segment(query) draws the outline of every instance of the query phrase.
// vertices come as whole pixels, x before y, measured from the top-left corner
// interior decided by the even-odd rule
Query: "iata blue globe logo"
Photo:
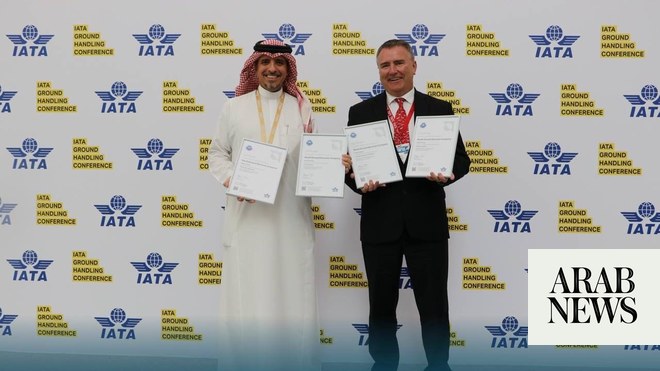
[[[549,158],[555,158],[559,156],[561,152],[561,148],[560,145],[554,142],[549,142],[544,148],[545,155]]]
[[[155,253],[150,253],[147,257],[146,261],[149,266],[154,269],[159,267],[162,265],[163,261],[162,256],[158,253],[153,252]]]
[[[427,26],[423,24],[416,24],[412,29],[412,34],[415,39],[425,39],[429,34],[429,30]]]
[[[38,35],[38,30],[36,26],[32,25],[27,25],[23,28],[22,33],[23,37],[27,40],[35,40]]]
[[[518,320],[514,317],[512,316],[508,316],[503,319],[502,324],[502,326],[501,324],[503,330],[507,332],[512,332],[516,330],[518,328],[519,324]]]
[[[147,145],[147,148],[149,152],[153,154],[157,154],[161,152],[163,149],[163,143],[160,139],[156,138],[151,138],[153,139],[150,139]]]
[[[111,90],[112,94],[116,97],[122,97],[126,94],[127,90],[127,87],[125,83],[121,81],[118,81],[112,84]]]
[[[641,96],[644,100],[649,101],[655,100],[658,96],[658,90],[656,86],[649,84],[650,85],[645,85],[641,90]]]
[[[38,260],[38,257],[36,252],[32,250],[28,250],[23,253],[22,258],[23,262],[27,265],[33,266]]]
[[[154,40],[158,40],[162,38],[165,34],[165,30],[163,26],[159,24],[155,24],[150,27],[148,32],[150,37]]]
[[[504,210],[508,216],[514,216],[518,215],[521,211],[521,205],[518,201],[514,200],[509,200],[505,205]]]
[[[124,197],[120,195],[116,195],[112,197],[110,201],[110,205],[113,210],[122,210],[124,209],[126,205],[126,201]]]
[[[508,96],[512,99],[517,99],[521,97],[523,93],[523,89],[521,85],[516,83],[512,83],[507,87],[506,92]]]
[[[115,323],[120,324],[118,323],[123,323],[126,319],[126,315],[125,311],[121,308],[115,308],[111,311],[110,316],[111,320]]]
[[[278,32],[281,38],[286,39],[291,39],[295,34],[295,27],[291,24],[287,23],[283,24],[279,27]]]
[[[648,218],[655,215],[655,208],[653,204],[649,202],[644,202],[639,205],[638,210],[639,215],[644,218]]]
[[[32,153],[36,151],[38,147],[38,145],[37,141],[33,138],[26,138],[22,143],[22,147],[24,152],[27,153]]]
[[[547,39],[553,41],[557,41],[561,39],[563,35],[563,31],[560,26],[556,25],[552,25],[547,28],[546,33]]]
[[[377,95],[382,93],[385,91],[383,86],[381,82],[377,82],[373,85],[372,90],[374,95]]]

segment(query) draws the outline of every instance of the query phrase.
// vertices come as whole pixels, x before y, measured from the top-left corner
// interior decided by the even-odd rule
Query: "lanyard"
[[[256,91],[256,97],[260,123],[261,137],[262,142],[270,144],[272,144],[276,130],[278,126],[280,115],[283,107],[284,99],[284,90],[282,90],[282,93],[279,98],[275,117],[273,121],[267,142],[266,141],[266,135],[265,122],[261,100],[261,96],[258,89]]]
[[[405,119],[404,125],[408,126],[411,119],[414,114],[415,108],[414,101],[411,105],[410,111],[408,113]],[[394,125],[394,116],[393,116],[390,108],[388,104],[387,107],[387,111],[388,117],[390,122]]]

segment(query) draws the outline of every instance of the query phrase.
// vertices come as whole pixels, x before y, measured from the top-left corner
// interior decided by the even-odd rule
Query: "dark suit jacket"
[[[428,241],[438,241],[449,237],[448,223],[446,210],[444,186],[453,183],[469,172],[470,160],[465,150],[464,144],[459,134],[453,169],[455,180],[443,185],[423,178],[405,178],[406,164],[397,156],[404,180],[400,182],[388,183],[385,187],[363,194],[356,186],[354,179],[348,173],[344,182],[355,192],[362,195],[362,208],[360,234],[362,242],[374,244],[392,242],[400,238],[405,229],[412,238]],[[348,126],[387,119],[386,94],[382,93],[372,98],[352,106],[349,111]],[[434,98],[415,90],[414,100],[415,116],[444,115],[452,115],[453,111],[450,103]]]

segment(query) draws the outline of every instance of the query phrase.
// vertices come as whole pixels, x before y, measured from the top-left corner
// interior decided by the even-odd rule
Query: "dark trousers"
[[[405,234],[399,241],[383,244],[362,244],[369,291],[369,352],[375,362],[372,370],[396,370],[399,362],[399,348],[396,336],[397,326],[396,311],[399,295],[399,282],[403,256],[405,256],[412,284],[416,304],[420,318],[423,344],[430,369],[446,369],[449,350],[449,325],[447,288],[448,266],[448,240],[433,242],[414,240]]]

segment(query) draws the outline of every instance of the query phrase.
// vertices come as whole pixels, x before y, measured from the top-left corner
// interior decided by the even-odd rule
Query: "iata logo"
[[[372,86],[372,91],[358,91],[354,92],[364,101],[374,97],[384,92],[384,88],[382,84],[383,83],[377,82]]]
[[[396,38],[407,42],[411,45],[412,51],[414,56],[438,56],[438,49],[437,44],[447,35],[443,34],[431,34],[427,26],[423,24],[416,24],[412,29],[411,34],[395,34]]]
[[[574,35],[564,35],[561,27],[557,25],[552,25],[547,28],[545,35],[529,35],[529,36],[537,46],[535,57],[538,58],[573,58],[573,54],[571,46],[578,40],[580,36]]]
[[[533,174],[538,175],[571,175],[570,161],[578,155],[578,153],[566,152],[562,153],[560,145],[554,142],[550,142],[546,144],[543,152],[527,152],[528,154],[535,162]]]
[[[2,203],[2,199],[0,197],[0,225],[11,225],[11,216],[9,215],[13,209],[18,205],[14,203]]]
[[[159,24],[154,24],[149,29],[148,34],[133,34],[133,37],[140,43],[139,56],[174,56],[174,51],[173,44],[182,34],[166,34],[163,26]]]
[[[3,336],[10,336],[12,335],[11,324],[18,316],[19,315],[4,314],[3,316],[2,308],[0,308],[0,335]]]
[[[105,227],[135,227],[135,222],[134,215],[143,205],[127,205],[125,198],[120,195],[116,195],[111,198],[109,205],[98,204],[93,206],[102,214],[101,219],[100,226]]]
[[[147,257],[145,262],[131,262],[131,263],[139,273],[137,279],[137,284],[172,284],[172,278],[170,273],[177,267],[179,263],[168,263],[164,262],[162,256],[158,253],[152,252]]]
[[[135,101],[144,91],[128,91],[127,86],[123,81],[116,81],[111,87],[111,91],[94,91],[103,102],[101,108],[101,113],[136,113]]]
[[[493,336],[491,343],[491,348],[527,348],[528,346],[527,338],[528,334],[528,326],[519,326],[519,323],[515,316],[507,316],[502,321],[501,326],[484,326]]]
[[[620,212],[628,220],[629,224],[627,230],[627,234],[640,235],[656,235],[660,234],[660,213],[656,213],[654,205],[650,202],[642,202],[638,207],[637,212]]]
[[[225,96],[230,99],[236,97],[236,94],[235,90],[225,90],[223,91],[222,91]]]
[[[291,24],[285,23],[280,26],[277,33],[262,33],[263,37],[267,39],[277,40],[288,44],[292,47],[294,55],[305,55],[304,45],[302,44],[313,34],[309,33],[300,33],[296,34],[295,27]]]
[[[537,214],[538,210],[522,210],[521,204],[516,200],[510,200],[505,205],[503,210],[487,210],[490,215],[496,220],[494,227],[493,232],[498,233],[531,233],[531,227],[529,221]]]
[[[17,91],[6,91],[8,90],[2,91],[1,85],[0,87],[0,113],[11,113],[11,108],[10,101],[17,93]]]
[[[525,94],[521,85],[516,83],[512,83],[507,88],[505,93],[488,93],[498,104],[496,110],[496,115],[501,116],[533,116],[533,112],[531,104],[540,96],[540,94],[534,93]]]
[[[630,117],[653,117],[655,118],[660,117],[660,101],[658,89],[655,85],[650,84],[643,86],[639,95],[623,95],[630,103],[632,105],[630,113]]]
[[[52,147],[44,148],[39,148],[37,141],[33,138],[26,138],[22,143],[22,147],[7,147],[6,149],[11,153],[14,158],[12,165],[12,169],[44,170],[47,168],[46,158],[53,149]]]
[[[368,346],[369,344],[369,324],[354,323],[353,326],[359,333],[360,334],[358,342],[358,346]],[[399,324],[398,324],[397,325],[397,331],[403,326]]]
[[[21,259],[7,259],[8,263],[14,268],[14,271],[12,279],[15,281],[27,281],[31,282],[38,281],[48,281],[46,273],[46,269],[52,264],[53,260],[39,260],[36,252],[32,250],[26,250],[23,254]]]
[[[172,158],[179,150],[179,148],[164,148],[163,142],[157,138],[153,138],[148,141],[146,148],[131,148],[131,149],[139,159],[138,161],[137,170],[173,170]]]
[[[32,25],[26,25],[23,29],[21,34],[8,34],[6,35],[14,45],[12,56],[27,56],[31,57],[48,56],[48,53],[46,45],[55,35],[40,35],[36,26]]]
[[[110,313],[110,317],[93,317],[102,326],[101,333],[101,339],[136,339],[135,331],[134,329],[142,319],[140,318],[128,318],[125,311],[121,308],[114,308]]]

